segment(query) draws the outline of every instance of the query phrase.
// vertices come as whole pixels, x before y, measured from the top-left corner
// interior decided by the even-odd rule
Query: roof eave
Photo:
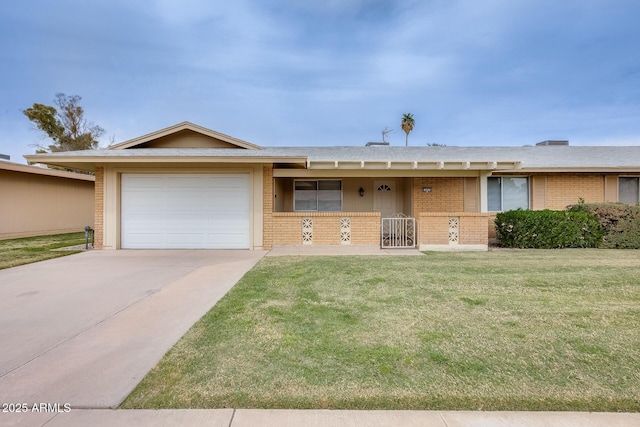
[[[36,166],[11,163],[0,163],[0,169],[9,171],[25,173],[37,175],[50,176],[55,177],[89,181],[95,181],[95,177],[92,175],[81,174],[73,172],[41,168]],[[70,168],[74,170],[79,168]],[[86,169],[78,169],[82,171]],[[58,164],[53,166],[59,166]]]
[[[640,173],[640,166],[618,166],[614,167],[528,167],[520,169],[519,172],[540,173],[613,173],[611,174],[620,173]]]
[[[92,156],[49,156],[45,154],[36,154],[24,156],[30,163],[39,163],[65,167],[70,164],[84,164],[111,163],[288,163],[292,164],[305,165],[306,157],[259,156],[178,156]]]

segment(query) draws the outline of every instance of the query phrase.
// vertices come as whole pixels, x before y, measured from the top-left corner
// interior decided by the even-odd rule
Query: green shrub
[[[640,206],[617,203],[593,203],[589,204],[579,203],[579,204],[568,207],[569,211],[574,212],[586,212],[594,214],[598,219],[600,224],[605,230],[605,234],[601,247],[606,248],[633,249],[640,249]]]
[[[556,211],[548,210],[532,211],[518,209],[497,214],[495,221],[497,238],[501,246],[512,248],[585,248],[598,247],[602,240],[604,232],[596,216],[588,212],[570,211]]]

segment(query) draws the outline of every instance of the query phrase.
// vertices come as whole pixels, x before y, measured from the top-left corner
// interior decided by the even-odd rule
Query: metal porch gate
[[[407,217],[395,217],[393,218],[382,218],[381,231],[381,244],[382,248],[416,248],[416,219]]]

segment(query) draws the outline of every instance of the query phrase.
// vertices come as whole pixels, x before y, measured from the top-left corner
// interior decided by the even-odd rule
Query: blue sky
[[[108,0],[26,0],[0,3],[0,153],[11,155],[12,161],[25,162],[21,155],[33,153],[35,143],[46,143],[20,111],[36,102],[52,104],[56,92],[82,96],[87,118],[108,130],[101,143],[121,142],[186,120],[263,146],[324,145],[360,145],[379,140],[385,126],[395,130],[388,138],[393,145],[405,145],[400,123],[402,113],[412,113],[417,123],[408,144],[418,146],[433,143],[461,146],[525,145],[548,139],[569,139],[572,145],[640,145],[640,2],[635,0],[425,0],[421,1],[345,0],[242,0],[226,1],[188,0]]]

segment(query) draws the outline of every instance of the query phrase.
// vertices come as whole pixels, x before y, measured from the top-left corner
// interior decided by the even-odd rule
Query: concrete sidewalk
[[[0,426],[45,426],[49,427],[120,426],[187,426],[240,427],[263,426],[270,427],[329,426],[406,427],[421,426],[444,427],[509,427],[513,426],[526,427],[560,426],[565,427],[633,427],[640,426],[640,413],[538,412],[490,412],[468,411],[364,411],[342,410],[267,410],[245,409],[179,410],[72,410],[67,413],[50,413],[0,414]]]

